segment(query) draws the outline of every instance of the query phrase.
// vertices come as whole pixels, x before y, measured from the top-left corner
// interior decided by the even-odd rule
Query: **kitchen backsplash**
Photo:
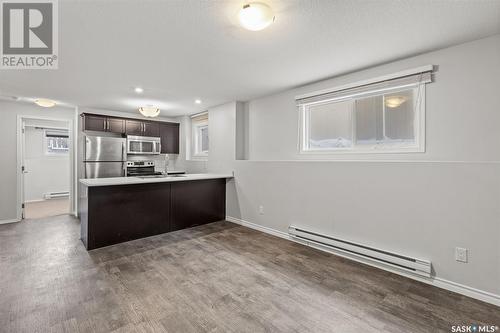
[[[186,171],[180,167],[182,165],[177,166],[178,162],[178,155],[172,154],[163,154],[159,155],[128,155],[126,160],[133,161],[155,161],[155,171],[160,172],[164,172],[165,168],[166,160],[168,163],[168,170],[171,171],[175,170],[176,171]]]

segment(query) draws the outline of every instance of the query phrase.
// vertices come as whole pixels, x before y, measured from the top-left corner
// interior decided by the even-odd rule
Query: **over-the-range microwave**
[[[145,155],[160,154],[161,150],[161,139],[158,137],[153,137],[131,136],[127,136],[127,154],[138,154]]]

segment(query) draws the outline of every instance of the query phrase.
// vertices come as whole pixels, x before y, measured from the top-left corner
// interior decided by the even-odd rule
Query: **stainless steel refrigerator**
[[[83,163],[84,161],[85,178],[97,178],[118,177],[122,177],[126,176],[126,161],[127,157],[126,150],[126,139],[123,138],[92,136],[85,136],[84,156]]]

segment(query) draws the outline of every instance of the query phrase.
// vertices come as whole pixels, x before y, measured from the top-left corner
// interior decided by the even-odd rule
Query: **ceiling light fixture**
[[[391,96],[385,98],[385,105],[390,108],[395,108],[401,106],[405,101],[406,103],[407,98],[403,96]]]
[[[52,100],[40,98],[33,101],[39,106],[48,108],[53,107],[56,105],[56,102]]]
[[[156,117],[160,114],[160,110],[158,107],[150,106],[144,106],[146,107],[141,107],[140,106],[139,111],[143,116],[148,117]]]
[[[203,102],[199,99],[196,99],[195,102],[195,104],[200,104]]]
[[[136,93],[141,94],[144,92],[144,89],[140,87],[136,87],[134,90]]]
[[[253,2],[247,4],[243,6],[239,13],[239,19],[242,26],[247,29],[253,31],[258,31],[264,29],[274,22],[275,17],[271,8],[267,5],[263,3],[257,2]]]

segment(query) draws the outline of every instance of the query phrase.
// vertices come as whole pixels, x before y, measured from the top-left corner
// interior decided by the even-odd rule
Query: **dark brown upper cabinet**
[[[131,120],[127,119],[126,122],[126,133],[127,135],[131,135],[142,136],[143,134],[143,122],[138,120]]]
[[[143,136],[156,137],[160,137],[160,128],[158,122],[153,122],[136,120],[132,120],[126,119],[126,134],[129,135]]]
[[[125,134],[125,120],[120,118],[109,117],[105,116],[83,114],[83,127],[85,131],[101,131],[121,134]]]
[[[160,123],[159,127],[161,142],[161,154],[179,154],[179,123]]]
[[[106,117],[98,116],[83,115],[83,127],[86,132],[88,130],[93,131],[106,131]]]
[[[116,118],[109,118],[108,116],[107,121],[107,131],[109,132],[123,134],[125,133],[125,121],[124,119]]]
[[[161,154],[179,154],[180,136],[179,123],[148,121],[137,119],[113,117],[109,116],[94,114],[83,113],[82,115],[84,131],[95,131],[115,133],[125,135],[159,137],[161,138]]]
[[[156,137],[160,137],[160,127],[158,122],[144,122],[144,136]]]

